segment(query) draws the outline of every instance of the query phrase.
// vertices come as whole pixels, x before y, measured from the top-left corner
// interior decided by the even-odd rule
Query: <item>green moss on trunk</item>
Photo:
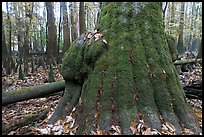
[[[184,124],[185,127],[190,128],[197,134],[201,131],[185,99],[184,91],[183,91],[176,71],[172,61],[170,52],[164,32],[162,17],[161,3],[140,3],[128,2],[116,3],[105,3],[103,7],[99,21],[100,28],[104,33],[104,38],[107,40],[109,47],[108,51],[105,50],[100,42],[94,43],[90,45],[85,45],[81,47],[74,45],[67,51],[63,60],[62,73],[65,81],[75,81],[82,86],[81,102],[78,106],[78,114],[77,123],[79,127],[76,134],[91,134],[92,130],[101,129],[108,135],[111,125],[117,125],[121,126],[123,134],[131,134],[130,125],[132,121],[138,121],[142,117],[147,125],[160,131],[162,123],[167,121],[175,126],[178,134],[180,133],[182,128],[180,124]]]

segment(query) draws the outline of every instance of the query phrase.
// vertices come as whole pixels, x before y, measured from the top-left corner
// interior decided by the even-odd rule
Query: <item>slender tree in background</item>
[[[180,14],[180,18],[179,31],[178,41],[177,48],[179,54],[183,54],[184,52],[183,36],[184,26],[184,12],[185,2],[181,2]]]
[[[98,24],[100,14],[102,7],[103,2],[99,2],[99,11],[97,17],[97,22]]]
[[[171,2],[171,15],[170,18],[171,16],[170,21],[172,23],[176,22],[175,21],[175,2]]]
[[[31,24],[30,26],[31,22],[32,24],[33,8],[33,4],[34,6],[33,2],[26,2],[24,6],[25,8],[25,24],[24,22],[25,30],[24,40],[23,47],[23,57],[24,69],[25,77],[28,73],[28,63],[29,49],[30,45],[29,47],[31,41],[29,41],[30,34],[29,36],[29,33]]]
[[[71,111],[74,106],[77,105],[76,114],[77,134],[89,134],[98,129],[107,134],[111,129],[111,125],[120,126],[123,134],[132,134],[130,126],[137,123],[142,119],[150,127],[156,129],[161,130],[162,124],[166,122],[171,123],[175,128],[177,133],[180,134],[183,126],[192,130],[196,135],[201,132],[196,115],[192,111],[187,101],[174,65],[171,58],[164,31],[161,3],[157,2],[149,3],[135,2],[113,3],[109,2],[104,4],[99,19],[99,26],[107,42],[107,44],[100,40],[89,45],[78,46],[74,45],[66,52],[62,64],[61,73],[65,81],[65,89],[63,97],[60,99],[59,104],[48,123],[54,123],[58,116],[67,111]]]
[[[198,54],[197,54],[196,58],[202,58],[202,41],[201,39],[200,45],[198,50]]]
[[[190,22],[190,29],[191,33],[190,33],[188,41],[188,45],[187,49],[191,51],[192,47],[191,48],[192,44],[193,36],[193,31],[194,25],[193,27],[194,23],[194,20],[195,16],[194,18],[195,14],[195,2],[192,2],[192,6],[191,4],[192,8]]]
[[[72,29],[73,33],[73,40],[77,39],[78,35],[78,13],[77,2],[73,2],[73,25],[72,23],[73,27],[73,31]]]
[[[84,6],[84,2],[80,2],[79,7],[79,29],[80,35],[85,32],[86,27],[85,20],[85,15]]]
[[[3,66],[5,67],[7,75],[8,74],[10,74],[10,67],[9,62],[10,64],[10,59],[8,50],[6,42],[5,34],[4,25],[5,27],[4,22],[2,22],[2,56]],[[2,19],[3,21],[3,17],[2,15]]]
[[[185,21],[184,24],[186,24],[190,21],[188,21],[189,15],[188,16],[189,8],[189,4],[187,4],[189,3],[185,4],[185,8],[184,21]],[[183,37],[184,42],[184,46],[185,44],[187,48],[187,45],[191,44],[190,43],[189,38],[184,32],[184,39]],[[189,28],[189,25],[184,25],[184,30]]]
[[[23,23],[21,19],[21,15],[24,13],[21,12],[22,6],[23,5],[16,3],[13,4],[14,6],[15,15],[16,19],[16,25],[15,23],[17,30],[16,28],[17,34],[17,39],[18,51],[19,55],[18,53],[19,61],[18,59],[17,64],[15,68],[14,67],[14,72],[16,73],[18,68],[23,56],[23,46],[22,42],[23,34],[24,34],[23,32],[22,25]]]
[[[189,50],[192,52],[197,50],[195,49],[199,49],[199,47],[200,43],[199,45],[200,39],[199,40],[200,33],[196,30],[198,30],[197,27],[198,29],[197,25],[198,27],[197,20],[198,22],[199,10],[199,6],[195,6],[198,4],[195,2],[193,2],[197,4],[193,4],[193,7],[192,7],[194,15],[193,13],[192,18],[194,17],[192,24],[192,26],[194,30],[192,34],[192,43],[189,48]]]
[[[48,57],[47,55],[48,59],[47,57],[48,60],[52,58],[55,59],[57,59],[58,56],[57,43],[56,27],[55,22],[54,9],[53,2],[45,2],[46,7],[47,11],[47,43],[48,41],[47,46],[47,53]],[[53,59],[52,61],[54,61]]]
[[[6,2],[7,16],[8,23],[9,27],[9,31],[8,42],[8,60],[7,64],[8,62],[7,66],[8,66],[6,70],[7,70],[7,74],[11,74],[11,70],[12,68],[10,67],[14,65],[12,65],[13,63],[11,49],[11,39],[12,35],[11,37],[12,28],[11,23],[10,14],[8,6],[8,2]]]
[[[164,2],[162,3],[163,5],[163,10],[162,8],[163,15],[163,19],[164,21],[165,17],[166,10],[168,6],[168,2]],[[164,26],[165,28],[165,23]]]
[[[34,8],[32,19],[33,20],[31,24],[32,24],[32,31],[34,33],[31,33],[31,36],[33,36],[29,38],[33,40],[30,40],[30,46],[31,44],[32,42],[33,44],[33,48],[31,45],[30,50],[33,51],[35,52],[33,53],[37,53],[39,52],[40,44],[40,38],[41,40],[40,36],[40,32],[39,28],[41,19],[38,13],[38,6],[37,2],[33,2],[34,6],[33,8]]]
[[[70,11],[70,15],[71,29],[71,42],[75,41],[74,40],[74,30],[73,32],[74,28],[74,24],[73,26],[74,19],[73,15],[74,17],[73,10],[73,3],[75,2],[70,2],[69,7]]]
[[[62,11],[62,4],[61,3],[63,2],[60,2],[60,15],[58,29],[58,46],[57,47],[58,53],[60,49],[60,47],[61,33],[61,29],[62,31],[61,27],[61,23]],[[58,57],[61,61],[60,53],[59,53],[59,57]]]
[[[67,3],[66,2],[62,2],[62,6],[63,18],[63,36],[64,40],[63,45],[63,56],[65,52],[69,49],[70,45],[70,32],[69,23],[68,16],[67,7]]]

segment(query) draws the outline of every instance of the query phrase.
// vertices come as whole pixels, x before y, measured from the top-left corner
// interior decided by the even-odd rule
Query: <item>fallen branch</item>
[[[40,112],[33,114],[27,114],[23,116],[22,115],[22,119],[17,120],[14,122],[7,125],[2,125],[2,133],[3,135],[7,135],[10,131],[17,130],[15,129],[20,128],[27,125],[32,123],[36,121],[37,121],[37,122],[46,118],[49,111],[49,109],[47,109],[43,110],[42,112]]]
[[[65,87],[65,81],[63,80],[64,81],[60,81],[46,84],[42,85],[34,86],[29,87],[20,89],[18,90],[12,90],[7,92],[3,92],[2,95],[2,106],[26,100],[31,99],[44,97],[51,94],[58,92],[63,91]]]
[[[194,58],[192,59],[186,59],[176,60],[174,63],[174,65],[179,65],[191,63],[197,63],[197,62],[201,63],[202,61],[202,59],[198,59]]]

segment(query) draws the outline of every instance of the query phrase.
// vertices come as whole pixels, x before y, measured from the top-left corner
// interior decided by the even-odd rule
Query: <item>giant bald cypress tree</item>
[[[111,125],[119,125],[124,134],[132,134],[130,124],[134,121],[138,122],[141,117],[149,127],[160,130],[163,122],[170,122],[174,127],[179,135],[183,127],[189,128],[197,134],[202,131],[198,125],[196,117],[190,108],[188,104],[177,73],[172,61],[170,52],[168,47],[163,25],[161,3],[129,2],[111,2],[109,3],[104,3],[99,19],[99,29],[102,31],[107,42],[107,46],[102,40],[88,44],[81,45],[73,44],[64,56],[61,72],[64,78],[66,84],[64,93],[55,112],[49,122],[52,123],[66,110],[71,111],[72,107],[77,105],[76,114],[76,124],[78,125],[77,134],[89,134],[97,128],[103,130],[106,134],[111,129]]]

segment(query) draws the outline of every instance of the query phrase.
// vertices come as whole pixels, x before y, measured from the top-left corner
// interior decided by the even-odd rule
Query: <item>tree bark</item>
[[[77,2],[73,2],[73,25],[72,23],[73,27],[73,40],[76,40],[78,36],[78,13],[77,6]]]
[[[202,38],[200,44],[198,51],[198,53],[196,57],[197,58],[202,58]]]
[[[80,30],[80,35],[85,32],[85,28],[86,30],[85,26],[86,28],[85,19],[85,15],[84,6],[84,2],[80,2],[79,15],[79,25],[80,27],[79,32]]]
[[[9,30],[8,43],[8,56],[9,54],[8,58],[9,56],[7,63],[8,65],[6,66],[8,66],[6,70],[7,70],[7,74],[11,74],[11,73],[12,68],[10,67],[14,65],[12,65],[13,63],[11,51],[11,36],[12,28],[10,16],[10,13],[8,9],[8,2],[6,2],[7,16],[9,26]]]
[[[161,125],[165,122],[171,123],[175,128],[177,134],[180,134],[183,127],[179,124],[183,124],[186,128],[190,128],[196,134],[202,132],[198,124],[197,119],[188,104],[177,73],[172,61],[165,35],[162,16],[161,3],[144,3],[140,2],[136,3],[129,2],[119,3],[110,3],[103,4],[102,11],[99,20],[100,28],[104,33],[104,37],[108,44],[101,40],[80,46],[73,44],[65,54],[62,64],[62,69],[61,73],[64,78],[66,85],[64,90],[72,94],[64,94],[62,98],[71,98],[66,100],[68,104],[72,105],[72,97],[77,96],[80,92],[80,97],[76,112],[77,119],[76,124],[80,126],[77,130],[77,134],[89,134],[97,129],[101,129],[105,134],[109,134],[109,130],[111,130],[111,125],[120,125],[123,134],[132,134],[130,124],[135,121],[138,123],[142,118],[148,126],[154,129],[161,130]],[[76,89],[74,92],[68,90],[69,85]],[[108,49],[104,48],[108,45]]]
[[[57,48],[58,54],[59,52],[57,59],[58,57],[57,61],[59,61],[57,63],[61,62],[61,58],[60,54],[59,50],[60,52],[60,48],[61,34],[61,29],[62,31],[61,27],[61,23],[62,11],[62,5],[60,1],[60,15],[58,29],[58,42],[57,46],[58,44]]]
[[[184,49],[183,38],[184,24],[184,12],[185,2],[181,2],[180,18],[179,30],[178,43],[177,47],[178,51],[179,54],[183,54],[185,50]]]
[[[70,45],[70,33],[69,22],[68,17],[67,6],[66,2],[62,2],[62,6],[63,16],[63,36],[64,40],[63,47],[63,56],[65,52],[69,49]]]
[[[5,24],[6,23],[2,22],[2,55],[2,59],[4,67],[10,67],[8,66],[9,62],[9,54],[6,42],[5,34],[5,30],[4,29]],[[2,20],[3,21],[3,17],[2,15]]]
[[[63,81],[58,81],[60,82],[55,82],[47,84],[36,86],[29,87],[17,90],[12,90],[7,92],[3,92],[2,95],[2,106],[3,106],[25,100],[31,99],[44,97],[53,93],[59,92],[64,90],[65,86],[65,82]]]
[[[45,2],[47,10],[47,34],[48,46],[47,44],[48,48],[47,46],[48,61],[50,58],[57,59],[58,55],[57,46],[57,38],[56,29],[55,20],[54,13],[53,2]]]

